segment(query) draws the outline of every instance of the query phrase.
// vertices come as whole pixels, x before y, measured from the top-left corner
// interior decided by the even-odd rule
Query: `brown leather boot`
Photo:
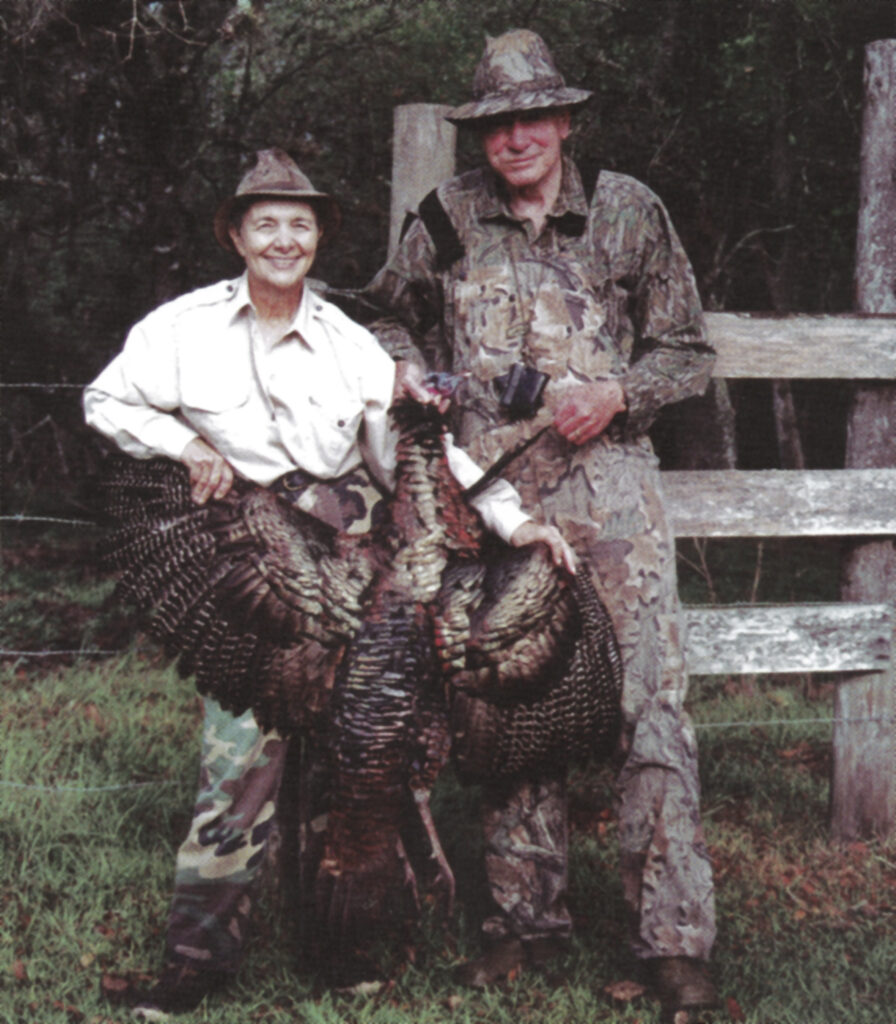
[[[661,1003],[664,1020],[676,1021],[676,1014],[689,1013],[716,1008],[719,1004],[718,994],[710,976],[708,965],[703,961],[687,957],[660,957],[648,961],[647,965],[653,989]]]

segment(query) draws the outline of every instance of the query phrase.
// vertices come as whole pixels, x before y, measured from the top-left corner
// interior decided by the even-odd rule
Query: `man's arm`
[[[439,361],[427,357],[427,336],[441,324],[443,312],[442,286],[436,267],[436,249],[420,218],[413,221],[394,255],[359,295],[366,325],[373,332],[384,349],[397,361],[414,362],[422,366]]]
[[[715,354],[707,340],[705,322],[692,268],[663,203],[643,186],[639,203],[623,220],[622,245],[637,256],[631,268],[631,315],[635,336],[629,369],[619,380],[625,395],[625,431],[630,437],[645,433],[663,406],[703,392],[709,382]]]

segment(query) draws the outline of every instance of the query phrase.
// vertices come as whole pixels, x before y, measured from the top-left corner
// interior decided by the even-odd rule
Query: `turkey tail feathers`
[[[622,661],[609,616],[584,570],[580,570],[572,585],[582,625],[572,649],[572,656],[565,669],[550,680],[546,691],[511,703],[493,701],[460,688],[452,691],[449,698],[452,733],[452,752],[461,778],[468,782],[493,781],[527,773],[539,773],[572,762],[607,756],[615,745],[621,722]]]
[[[145,612],[149,631],[171,655],[179,655],[179,669],[184,676],[195,673],[198,689],[238,715],[251,707],[262,724],[286,734],[306,726],[325,704],[338,658],[360,621],[363,596],[372,575],[357,544],[336,536],[333,530],[262,488],[237,479],[226,498],[201,506],[192,503],[187,468],[165,459],[143,461],[114,457],[100,486],[106,518],[111,522],[100,553],[103,564],[120,572],[117,594]],[[308,658],[295,658],[296,649],[308,652]],[[321,656],[321,646],[332,649],[331,656]]]

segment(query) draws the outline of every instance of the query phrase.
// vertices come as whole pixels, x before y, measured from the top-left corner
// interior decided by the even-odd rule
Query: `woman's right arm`
[[[128,454],[142,459],[160,455],[179,460],[187,447],[199,434],[175,414],[180,405],[176,356],[173,345],[164,331],[154,330],[153,325],[143,321],[132,329],[123,349],[84,391],[83,404],[86,422]]]

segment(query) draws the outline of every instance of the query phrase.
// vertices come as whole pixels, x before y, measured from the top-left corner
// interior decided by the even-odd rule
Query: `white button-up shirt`
[[[200,435],[226,459],[240,476],[266,486],[296,467],[324,480],[338,477],[365,462],[377,478],[390,489],[394,483],[396,433],[389,414],[396,367],[372,334],[306,287],[292,326],[278,342],[267,346],[261,336],[245,276],[186,294],[156,309],[131,330],[122,351],[84,392],[85,420],[129,455],[144,458],[161,455],[178,460],[189,442]],[[488,527],[507,540],[527,517],[512,486],[500,481],[472,501]],[[451,470],[463,486],[471,485],[482,470],[448,440],[445,448]]]

